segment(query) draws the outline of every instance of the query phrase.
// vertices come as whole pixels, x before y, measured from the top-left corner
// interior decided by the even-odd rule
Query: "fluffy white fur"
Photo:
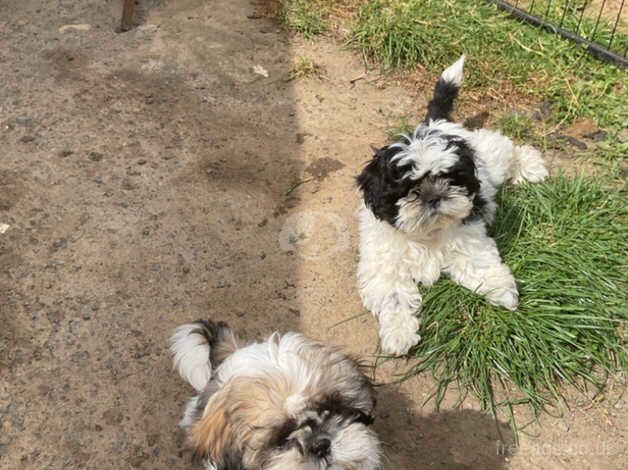
[[[374,398],[372,388],[353,360],[339,351],[296,333],[272,334],[267,340],[239,347],[235,343],[232,351],[218,364],[210,365],[210,346],[211,328],[205,328],[206,334],[202,333],[204,325],[201,321],[179,326],[170,340],[175,368],[200,394],[189,401],[180,425],[192,434],[221,409],[242,410],[242,416],[236,417],[221,431],[205,428],[201,433],[217,440],[216,447],[245,450],[236,468],[272,470],[348,470],[352,469],[375,470],[379,468],[380,458],[379,442],[373,430],[360,422],[347,421],[329,411],[321,412],[318,407],[322,398],[329,397],[349,410],[370,415],[374,410]],[[313,458],[295,446],[279,449],[267,448],[266,435],[273,435],[270,423],[277,424],[287,420],[295,423],[296,429],[289,435],[292,439],[307,442],[314,434],[307,422],[325,422],[325,435],[330,441],[330,453],[323,458]],[[206,470],[222,470],[231,468],[229,463],[222,465],[210,457],[212,452],[204,461]],[[245,402],[229,402],[238,395],[246,397],[250,389],[250,399],[244,398]],[[221,391],[230,389],[235,384],[241,388],[222,396]],[[228,436],[227,431],[239,427],[245,430]],[[228,330],[222,336],[230,336]]]
[[[458,60],[448,67],[443,71],[441,77],[446,81],[453,84],[457,85],[459,88],[462,83],[463,79],[463,71],[465,59],[466,56],[463,54]]]
[[[203,390],[211,377],[211,364],[208,359],[210,351],[209,345],[203,335],[198,332],[198,326],[191,324],[184,324],[177,328],[171,340],[171,353],[173,357],[173,364],[178,373],[199,392]]]
[[[386,353],[404,354],[421,339],[418,334],[419,320],[416,315],[423,301],[416,285],[431,286],[444,272],[457,283],[486,296],[491,303],[515,310],[518,304],[518,293],[514,277],[499,255],[495,242],[487,233],[486,224],[493,221],[496,209],[495,196],[499,187],[508,180],[517,183],[527,180],[532,182],[543,180],[548,174],[539,151],[529,146],[517,146],[499,132],[485,129],[469,130],[459,124],[444,120],[428,121],[402,143],[392,144],[401,150],[392,160],[402,164],[411,164],[413,169],[403,177],[417,180],[427,174],[437,174],[452,166],[458,157],[442,143],[442,134],[463,138],[472,149],[482,198],[486,201],[483,218],[462,223],[471,211],[471,201],[464,195],[457,196],[454,187],[440,216],[429,221],[422,220],[421,208],[404,199],[398,200],[399,214],[395,226],[376,217],[365,203],[359,210],[360,256],[357,275],[360,294],[365,307],[379,317],[381,346]],[[442,78],[457,85],[462,82],[464,56],[443,73]]]

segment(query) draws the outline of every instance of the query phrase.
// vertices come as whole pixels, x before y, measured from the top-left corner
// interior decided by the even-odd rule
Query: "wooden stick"
[[[121,32],[129,31],[133,26],[134,12],[135,4],[135,0],[123,0],[123,8],[120,29]]]

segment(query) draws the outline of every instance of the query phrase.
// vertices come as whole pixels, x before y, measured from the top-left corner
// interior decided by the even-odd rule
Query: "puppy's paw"
[[[488,300],[493,304],[498,306],[502,306],[508,309],[513,311],[517,308],[519,299],[518,292],[516,288],[502,288],[494,291],[487,295]]]
[[[514,184],[519,184],[525,181],[534,182],[538,182],[547,178],[549,174],[544,162],[541,152],[532,146],[527,145],[515,148],[515,169],[512,180]]]
[[[410,315],[403,315],[399,314],[380,326],[380,333],[381,345],[383,352],[396,355],[404,355],[414,346],[420,341],[421,337],[417,332],[419,328],[420,323],[417,317]]]

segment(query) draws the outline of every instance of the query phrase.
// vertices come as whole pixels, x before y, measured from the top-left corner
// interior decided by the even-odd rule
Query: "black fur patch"
[[[194,322],[199,327],[191,332],[192,333],[200,334],[204,336],[211,348],[219,342],[221,338],[221,334],[222,330],[228,330],[228,325],[224,322],[215,322],[211,320],[198,320]]]
[[[365,203],[376,217],[389,223],[394,226],[398,213],[397,201],[407,195],[417,182],[402,178],[405,173],[411,169],[411,165],[399,166],[390,161],[401,149],[385,146],[377,151],[370,162],[366,166],[357,178],[358,185],[362,192]]]
[[[242,463],[241,456],[230,455],[226,459],[221,465],[217,465],[217,470],[245,470],[244,464]]]
[[[457,148],[456,152],[459,157],[458,161],[446,174],[450,184],[466,188],[468,195],[474,195],[473,201],[473,205],[471,213],[464,221],[465,222],[472,220],[482,215],[482,211],[487,202],[480,196],[480,182],[477,176],[474,151],[463,138],[449,137],[450,141],[449,146],[455,145]]]
[[[269,447],[280,447],[286,444],[288,438],[297,428],[297,422],[293,419],[287,419],[282,425],[282,426],[274,429],[270,438],[269,443]]]
[[[246,470],[242,462],[242,455],[232,455],[224,456],[224,460],[219,464],[210,459],[210,457],[206,454],[194,453],[192,457],[192,462],[194,466],[199,469],[206,469],[206,463],[209,461],[216,466],[217,470]]]
[[[349,405],[340,394],[332,394],[327,396],[321,401],[317,403],[316,408],[317,412],[320,414],[325,411],[329,411],[332,416],[339,416],[346,420],[350,420],[353,422],[360,422],[368,426],[373,423],[374,419],[373,415],[365,412]]]
[[[401,149],[387,146],[376,151],[375,155],[357,178],[357,183],[362,192],[365,203],[377,218],[387,222],[394,226],[399,210],[397,203],[399,199],[403,198],[420,186],[423,179],[430,177],[429,173],[417,180],[404,179],[402,175],[411,170],[411,165],[398,166],[390,161]],[[457,186],[465,188],[468,195],[473,195],[473,206],[472,211],[465,221],[471,220],[482,215],[482,210],[486,203],[480,195],[480,182],[477,176],[474,151],[463,138],[442,134],[442,138],[448,141],[445,150],[455,146],[458,160],[447,172],[432,176],[446,179],[450,185]],[[425,134],[431,130],[425,127]]]
[[[441,119],[451,120],[451,113],[453,110],[454,102],[458,95],[459,87],[452,83],[444,80],[440,78],[435,85],[433,97],[428,105],[428,109],[425,121]]]
[[[474,161],[474,152],[470,147],[463,139],[447,136],[449,142],[446,148],[448,149],[455,146],[458,160],[447,172],[443,174],[448,180],[451,185],[462,187],[466,188],[468,194],[478,194],[480,187],[480,183],[477,177],[476,168]]]
[[[474,151],[467,143],[464,139],[449,137],[450,141],[449,146],[455,145],[457,149],[456,152],[459,158],[457,163],[445,174],[451,185],[459,186],[466,188],[468,195],[474,195],[471,214],[465,220],[465,222],[473,219],[481,215],[486,202],[480,195],[480,188],[481,184],[477,176]]]

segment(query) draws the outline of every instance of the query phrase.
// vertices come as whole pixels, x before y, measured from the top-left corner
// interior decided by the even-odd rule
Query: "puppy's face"
[[[379,468],[379,444],[375,433],[368,427],[372,419],[357,410],[348,408],[340,409],[321,403],[300,412],[297,419],[290,419],[285,424],[284,434],[270,451],[262,468],[266,470],[301,469],[321,470],[326,469],[334,470],[373,469]]]
[[[404,136],[401,141],[378,150],[357,179],[366,205],[370,208],[376,217],[389,223],[402,232],[430,232],[464,220],[480,213],[484,202],[479,195],[480,183],[477,177],[472,150],[462,138],[449,136],[425,125],[417,128],[412,136]]]
[[[211,397],[206,406],[202,417],[191,431],[197,453],[213,462],[213,466],[219,470],[252,469],[277,470],[289,469],[300,470],[351,470],[355,469],[374,470],[379,468],[379,442],[374,432],[369,428],[374,402],[370,385],[359,377],[345,390],[353,390],[348,394],[332,390],[333,384],[294,392],[294,388],[281,375],[269,376],[255,378],[240,377],[231,381]]]

